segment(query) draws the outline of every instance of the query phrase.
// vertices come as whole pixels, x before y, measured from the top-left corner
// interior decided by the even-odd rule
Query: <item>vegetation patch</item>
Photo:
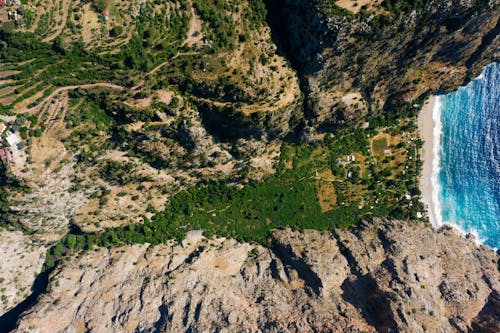
[[[276,173],[260,182],[249,184],[241,188],[231,184],[207,181],[182,191],[171,197],[164,211],[156,211],[151,207],[147,210],[153,214],[152,218],[144,217],[144,223],[108,229],[102,232],[70,235],[49,253],[48,263],[52,264],[60,258],[77,250],[91,249],[95,246],[110,246],[139,243],[160,244],[172,239],[182,240],[188,230],[203,229],[206,236],[214,235],[234,238],[238,240],[268,244],[272,229],[289,227],[300,229],[328,230],[347,227],[360,221],[379,216],[387,216],[399,219],[414,219],[423,208],[419,201],[418,178],[420,165],[414,155],[421,142],[406,140],[407,148],[402,148],[404,173],[396,175],[402,168],[390,167],[387,161],[375,161],[371,156],[368,138],[377,135],[377,129],[358,129],[354,131],[338,133],[336,137],[328,136],[321,142],[313,144],[301,144],[283,143]],[[119,165],[109,161],[104,164],[101,176],[112,182],[124,182],[133,169],[122,171]],[[389,131],[401,133],[406,125],[397,123],[391,126]]]

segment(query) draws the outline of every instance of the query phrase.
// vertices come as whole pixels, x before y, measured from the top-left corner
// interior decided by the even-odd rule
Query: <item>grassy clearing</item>
[[[378,156],[384,155],[384,150],[388,149],[388,145],[389,143],[387,138],[385,134],[381,137],[377,137],[372,140],[372,149],[373,155]]]

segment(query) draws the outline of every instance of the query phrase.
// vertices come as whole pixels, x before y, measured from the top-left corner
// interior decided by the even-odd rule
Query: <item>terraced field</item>
[[[264,126],[273,131],[273,136],[286,132],[287,124],[301,104],[301,93],[296,75],[282,55],[278,55],[265,22],[265,8],[261,2],[225,1],[119,1],[115,0],[82,2],[70,0],[36,1],[7,9],[17,12],[17,16],[1,26],[2,40],[9,46],[0,50],[0,113],[5,117],[15,117],[15,123],[7,124],[27,140],[13,170],[17,177],[41,190],[49,183],[43,178],[54,171],[67,170],[50,175],[59,182],[66,181],[74,192],[84,198],[75,210],[61,211],[59,220],[64,228],[70,218],[83,228],[98,229],[102,226],[127,224],[154,209],[161,209],[172,192],[196,182],[200,174],[210,178],[235,177],[247,164],[252,166],[247,176],[259,178],[273,170],[266,164],[236,162],[233,144],[220,139],[229,132],[214,124],[238,122],[251,128],[245,136],[250,139],[250,146],[265,145],[253,139],[268,135]],[[139,187],[128,184],[111,184],[100,176],[100,169],[110,161],[132,164],[134,173],[146,179]],[[39,214],[34,214],[23,223],[27,225],[38,224]],[[120,207],[130,208],[131,214],[124,220]],[[50,195],[51,201],[58,202],[61,195],[57,190]],[[39,202],[22,203],[28,211]],[[59,152],[60,156],[51,156],[50,151]]]

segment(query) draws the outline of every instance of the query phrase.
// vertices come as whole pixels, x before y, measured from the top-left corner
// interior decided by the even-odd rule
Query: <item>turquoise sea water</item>
[[[467,85],[450,94],[439,96],[434,113],[436,124],[435,138],[440,148],[435,154],[438,168],[434,170],[436,197],[438,201],[436,216],[437,224],[451,224],[466,232],[474,233],[482,243],[500,249],[500,63],[494,63],[484,68],[482,75]]]

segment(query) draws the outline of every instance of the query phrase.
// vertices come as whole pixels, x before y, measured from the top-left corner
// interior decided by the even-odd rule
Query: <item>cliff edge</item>
[[[36,304],[21,316],[16,332],[179,332],[218,331],[223,332],[246,331],[279,332],[339,331],[346,332],[498,332],[500,328],[498,315],[499,285],[498,254],[486,247],[476,245],[473,239],[461,236],[453,229],[444,227],[437,231],[420,223],[379,220],[331,233],[314,231],[297,232],[289,230],[275,231],[271,248],[241,243],[228,239],[207,239],[192,231],[182,245],[171,244],[158,246],[137,245],[111,249],[97,249],[59,267],[50,278],[48,292],[40,297]]]

